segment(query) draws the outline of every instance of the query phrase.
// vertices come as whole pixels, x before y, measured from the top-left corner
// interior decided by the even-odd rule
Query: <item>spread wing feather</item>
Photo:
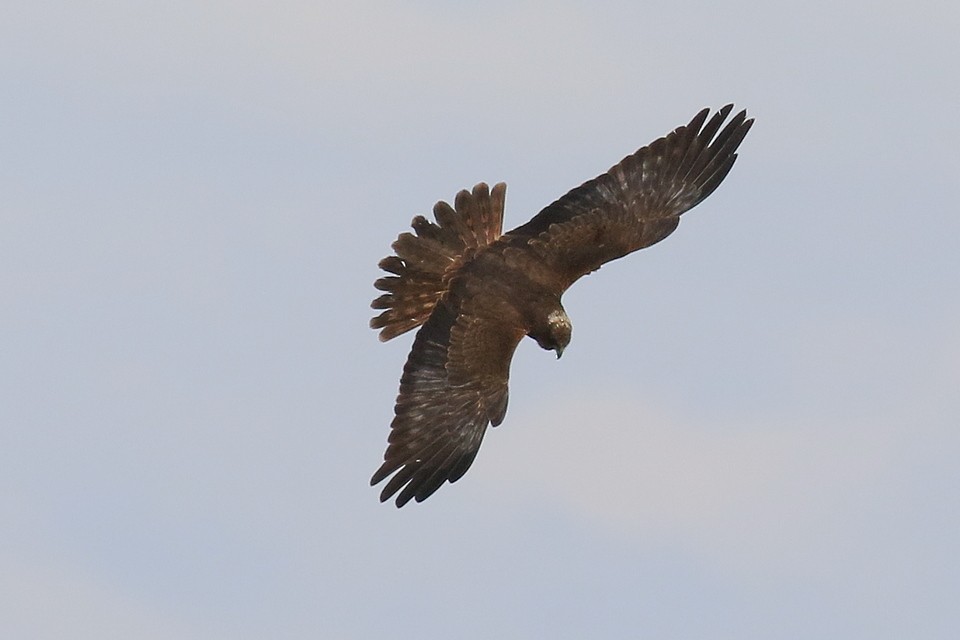
[[[480,301],[468,300],[459,305],[446,299],[439,303],[418,333],[404,369],[384,461],[370,481],[374,486],[393,474],[381,493],[381,501],[386,501],[399,492],[395,502],[399,508],[411,500],[422,501],[438,489],[445,481],[454,482],[466,472],[475,458],[488,424],[499,425],[506,411],[509,368],[513,353],[525,331],[502,320],[473,313],[474,305],[483,306]]]
[[[513,247],[523,238],[538,257],[558,273],[564,288],[607,262],[656,243],[668,236],[679,225],[679,215],[695,206],[716,189],[736,160],[736,150],[752,124],[743,111],[733,117],[720,132],[720,128],[733,108],[728,104],[707,121],[709,110],[703,109],[690,122],[625,158],[607,172],[571,191],[544,209],[527,223],[507,233]]]

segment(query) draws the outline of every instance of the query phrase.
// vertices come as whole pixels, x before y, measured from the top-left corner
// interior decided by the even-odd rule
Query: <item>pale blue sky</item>
[[[960,165],[959,9],[951,3],[707,3],[169,2],[49,2],[9,7],[0,23],[0,304],[0,636],[12,638],[584,638],[955,638],[960,631],[960,288],[960,225],[955,194]],[[367,327],[377,262],[412,218],[478,181],[507,181],[507,228],[696,113],[730,101],[757,118],[728,180],[661,245],[610,265],[579,283],[564,298],[576,331],[561,361],[526,340],[514,361],[510,409],[463,480],[402,511],[379,503],[367,480],[380,462],[409,335],[383,345]]]

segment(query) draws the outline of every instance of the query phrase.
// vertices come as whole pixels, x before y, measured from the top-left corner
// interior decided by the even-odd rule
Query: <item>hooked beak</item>
[[[564,350],[564,347],[562,347],[558,346],[555,350],[557,359],[559,360]]]

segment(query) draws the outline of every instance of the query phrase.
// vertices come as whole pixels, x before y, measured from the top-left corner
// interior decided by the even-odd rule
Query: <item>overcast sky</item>
[[[52,2],[7,7],[0,25],[0,605],[0,636],[37,639],[696,638],[956,638],[960,632],[960,214],[955,203],[960,163],[960,8],[947,2],[410,2]],[[381,460],[409,335],[382,345],[367,325],[378,261],[413,217],[479,181],[508,182],[506,227],[517,226],[557,197],[709,106],[744,106],[757,119],[726,182],[662,244],[608,265],[564,296],[575,336],[561,361],[524,340],[513,363],[510,410],[462,481],[402,510],[380,503],[367,481]]]

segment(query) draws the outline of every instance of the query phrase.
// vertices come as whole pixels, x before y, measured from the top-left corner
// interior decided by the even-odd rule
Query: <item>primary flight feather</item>
[[[500,182],[491,189],[483,182],[456,195],[453,207],[442,201],[434,205],[434,223],[419,215],[412,222],[414,233],[402,233],[392,247],[396,253],[378,263],[389,275],[374,282],[382,293],[371,306],[384,311],[369,322],[384,341],[420,326],[402,375],[384,462],[371,479],[372,486],[390,477],[382,491],[381,502],[397,494],[396,506],[426,499],[445,482],[456,482],[473,463],[488,425],[500,425],[507,409],[509,368],[514,351],[524,335],[560,356],[571,339],[572,325],[560,301],[564,291],[580,278],[610,261],[659,242],[675,230],[681,214],[698,204],[718,187],[736,160],[736,150],[753,123],[742,110],[723,126],[733,107],[728,104],[708,119],[709,109],[702,110],[687,124],[635,152],[603,174],[564,195],[521,226],[502,234],[502,222],[506,185]]]

